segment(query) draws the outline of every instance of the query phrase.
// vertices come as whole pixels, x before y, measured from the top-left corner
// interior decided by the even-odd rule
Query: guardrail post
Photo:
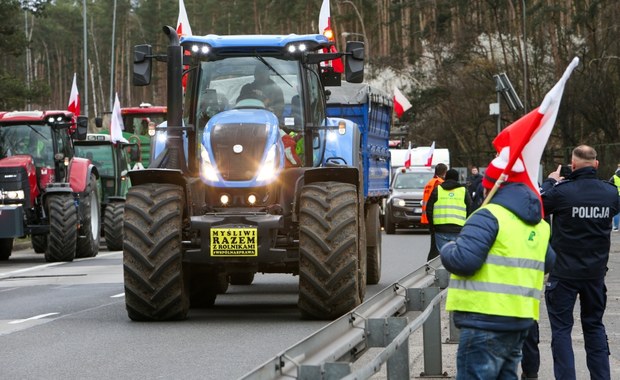
[[[449,338],[446,339],[446,343],[450,343],[455,344],[459,342],[460,338],[460,329],[458,329],[455,325],[454,321],[453,314],[451,311],[449,314]]]
[[[367,343],[369,347],[385,347],[391,343],[408,324],[407,318],[399,317],[391,317],[389,318],[368,319],[367,324],[368,338]],[[387,360],[387,378],[391,380],[405,380],[410,379],[409,354],[408,338],[405,343],[400,346]]]
[[[423,342],[424,372],[420,373],[420,377],[435,377],[439,376],[443,377],[447,375],[442,370],[441,321],[440,304],[437,304],[423,325]],[[419,289],[408,289],[408,295],[409,301],[408,306],[408,310],[415,311],[423,311],[440,292],[439,287],[431,287]]]

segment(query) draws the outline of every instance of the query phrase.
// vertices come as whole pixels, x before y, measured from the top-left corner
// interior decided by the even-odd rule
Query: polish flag
[[[401,118],[404,112],[405,112],[411,108],[412,106],[411,104],[398,88],[395,85],[394,90],[394,111],[395,111],[398,118]]]
[[[318,24],[319,29],[319,33],[327,37],[330,42],[335,42],[335,38],[331,23],[330,8],[330,0],[323,0],[320,10]],[[331,60],[331,64],[335,72],[340,73],[344,73],[344,68],[341,57],[332,61]],[[336,46],[331,46],[329,50],[330,53],[336,53],[337,51]]]
[[[496,187],[500,186],[501,182],[505,181],[511,171],[519,171],[523,167],[527,174],[527,184],[535,193],[539,194],[538,180],[540,160],[554,125],[559,109],[565,85],[572,72],[579,65],[579,60],[576,56],[569,65],[558,82],[545,96],[540,106],[516,121],[505,129],[494,139],[493,144],[500,156],[507,156],[507,163],[500,178],[496,183]]]
[[[68,111],[72,112],[76,117],[80,115],[80,101],[79,94],[76,82],[76,73],[74,73],[73,82],[71,90],[70,97],[68,105]]]
[[[127,143],[128,141],[123,137],[122,132],[124,130],[124,126],[121,114],[121,108],[117,92],[116,94],[111,117],[110,136],[110,140],[114,143],[122,142]]]
[[[179,37],[183,35],[188,36],[192,36],[192,32],[183,0],[179,0],[179,13],[176,30]]]
[[[425,157],[425,166],[430,167],[431,167],[432,163],[433,156],[435,148],[435,141],[433,141],[429,150],[426,154]]]
[[[412,157],[411,142],[409,142],[407,156],[406,154],[406,159],[404,163],[405,168],[409,168],[411,165],[412,161]]]

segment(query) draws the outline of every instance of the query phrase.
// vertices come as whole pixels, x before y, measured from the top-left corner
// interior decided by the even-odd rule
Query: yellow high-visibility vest
[[[543,284],[545,259],[550,235],[549,225],[543,220],[535,225],[528,225],[510,211],[497,204],[489,204],[481,208],[489,210],[498,220],[500,230],[483,266],[472,276],[466,277],[451,275],[446,304],[446,311],[474,312],[482,314],[512,317],[539,319],[539,305]]]
[[[620,178],[619,176],[614,174],[613,179],[614,179],[614,183],[618,190],[619,196],[620,194]]]
[[[450,190],[445,190],[441,185],[437,187],[437,200],[434,205],[433,210],[433,225],[452,224],[462,226],[464,225],[467,217],[467,211],[465,202],[466,192],[465,187],[460,187]]]

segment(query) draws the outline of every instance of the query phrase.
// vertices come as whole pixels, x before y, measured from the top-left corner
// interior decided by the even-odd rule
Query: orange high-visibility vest
[[[423,194],[422,205],[422,209],[421,224],[430,224],[426,214],[426,207],[431,195],[431,194],[436,187],[444,182],[444,179],[440,178],[441,177],[434,176],[425,186]]]

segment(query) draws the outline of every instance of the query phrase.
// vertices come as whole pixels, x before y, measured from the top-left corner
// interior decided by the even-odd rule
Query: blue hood
[[[542,206],[540,201],[536,194],[528,187],[524,184],[520,183],[505,183],[497,192],[489,202],[503,206],[515,214],[526,223],[531,225],[536,224],[542,219]]]

